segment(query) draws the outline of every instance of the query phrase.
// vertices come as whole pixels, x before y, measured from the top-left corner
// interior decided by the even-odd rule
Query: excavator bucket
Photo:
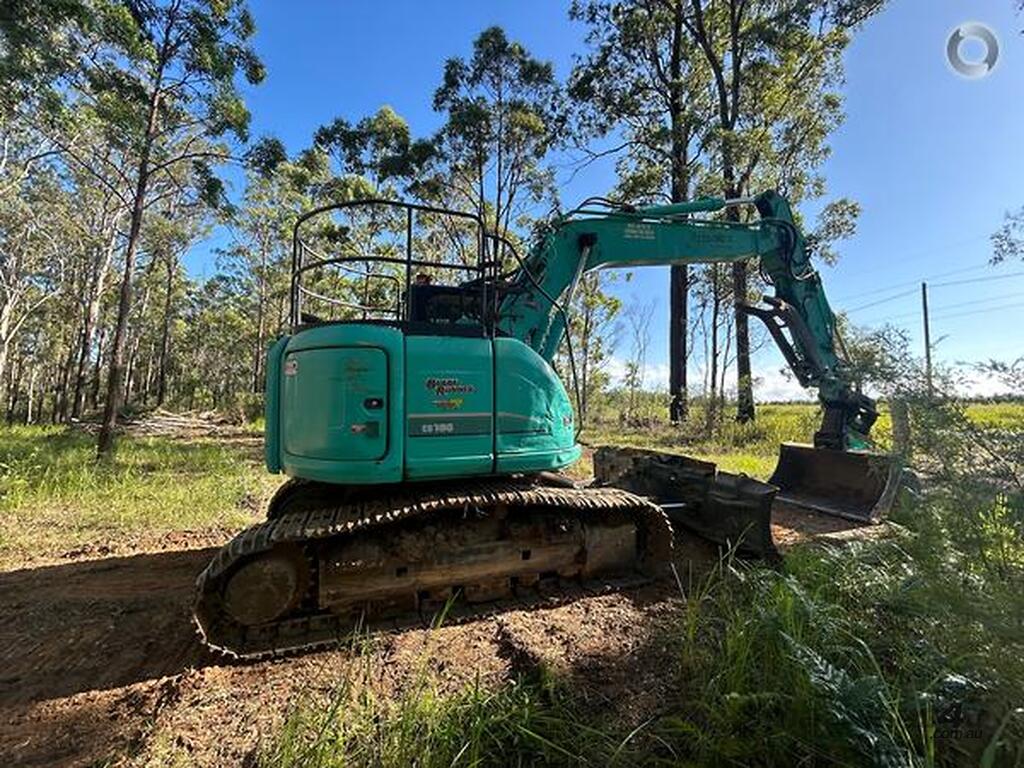
[[[777,500],[797,509],[829,515],[864,524],[876,523],[885,518],[895,502],[901,485],[902,470],[892,458],[883,454],[857,451],[843,451],[815,448],[809,445],[785,443],[780,446],[779,459],[775,470],[768,482],[779,488]]]
[[[600,485],[615,486],[647,497],[661,506],[676,528],[684,528],[745,555],[774,560],[781,558],[780,550],[799,542],[818,537],[841,539],[885,518],[904,482],[902,472],[888,456],[869,453],[832,451],[801,445],[783,444],[775,472],[767,483],[718,470],[715,464],[680,455],[630,448],[600,447],[594,454],[595,480]]]

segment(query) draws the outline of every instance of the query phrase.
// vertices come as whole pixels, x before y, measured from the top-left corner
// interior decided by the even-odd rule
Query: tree
[[[584,150],[588,157],[625,153],[617,167],[619,175],[618,195],[631,202],[647,201],[662,196],[676,203],[690,198],[693,171],[700,155],[708,106],[707,75],[683,26],[684,3],[673,0],[631,0],[622,3],[609,0],[574,0],[569,16],[588,25],[589,55],[578,62],[571,75],[569,93],[578,110],[583,141],[612,134],[622,139],[603,151]],[[669,309],[670,419],[676,423],[684,419],[687,411],[687,388],[689,269],[685,264],[671,267]]]
[[[647,354],[650,341],[650,325],[655,307],[654,301],[642,302],[634,299],[623,313],[628,327],[631,339],[631,355],[626,364],[626,371],[623,383],[627,390],[628,398],[625,419],[626,423],[635,423],[637,419],[637,395],[645,386]]]
[[[208,232],[208,213],[204,206],[183,196],[168,199],[160,212],[148,218],[143,235],[143,243],[150,260],[146,271],[152,284],[146,287],[147,295],[151,291],[158,295],[162,292],[162,299],[159,303],[159,318],[154,318],[150,336],[156,338],[149,353],[143,385],[144,401],[148,398],[155,363],[156,406],[163,406],[167,395],[167,383],[171,352],[172,331],[178,305],[182,300],[181,289],[181,257],[200,238]],[[141,329],[136,335],[139,340],[142,336]]]
[[[994,266],[1007,260],[1024,259],[1024,207],[1014,212],[1008,212],[1005,216],[1004,223],[991,237],[993,252],[991,262]]]
[[[3,11],[0,15],[0,114],[6,119],[20,104],[45,102],[57,93],[61,79],[69,74],[77,65],[88,44],[90,36],[96,33],[102,21],[102,5],[95,5],[87,0],[5,0]]]
[[[63,221],[68,201],[56,175],[50,169],[45,173],[22,178],[21,183],[7,188],[6,193],[0,196],[0,397],[12,387],[4,383],[10,380],[8,366],[14,341],[20,330],[61,290],[67,261],[68,240],[54,235],[45,225],[48,215]]]
[[[456,57],[446,61],[441,85],[433,95],[434,110],[445,115],[445,123],[434,139],[432,157],[418,158],[434,171],[423,177],[416,188],[420,195],[476,212],[493,233],[506,238],[517,218],[532,206],[554,196],[552,172],[543,164],[548,153],[562,138],[563,126],[559,90],[551,63],[536,59],[518,42],[510,41],[500,27],[492,27],[482,32],[473,43],[473,54],[469,60]]]
[[[617,340],[618,330],[615,319],[622,306],[621,301],[607,291],[607,282],[616,279],[614,274],[598,270],[585,274],[582,278],[569,310],[570,324],[568,331],[571,341],[575,372],[578,377],[580,398],[579,407],[579,424],[586,424],[596,397],[604,388],[608,381],[607,366],[608,360]]]
[[[128,211],[128,228],[124,245],[123,267],[110,359],[106,403],[96,451],[101,458],[111,454],[117,417],[124,397],[128,324],[132,306],[132,284],[146,209],[167,196],[178,193],[186,169],[195,175],[197,191],[210,200],[221,193],[209,165],[228,159],[227,149],[209,142],[231,134],[245,140],[249,116],[235,86],[236,75],[242,74],[251,84],[261,81],[264,69],[247,43],[255,28],[245,4],[236,0],[153,0],[124,5],[97,5],[95,25],[68,24],[69,37],[89,36],[90,56],[82,57],[62,93],[70,106],[52,132],[60,149],[117,194]],[[82,114],[101,123],[108,144],[131,156],[133,163],[129,172],[77,151],[74,140],[74,121]]]
[[[842,82],[842,54],[849,41],[849,33],[882,7],[884,0],[741,0],[690,0],[681,22],[711,73],[712,91],[716,107],[714,133],[719,191],[727,199],[740,198],[751,191],[751,181],[776,178],[793,203],[798,203],[807,191],[822,191],[808,184],[810,173],[827,155],[826,137],[841,118],[841,98],[832,90]],[[735,317],[738,421],[750,421],[754,416],[748,321],[742,307],[748,300],[747,264],[738,261],[732,268],[732,288]],[[739,208],[728,208],[727,218],[740,221]]]
[[[318,181],[322,183],[326,168],[290,163],[279,156],[274,162],[250,171],[247,177],[246,190],[241,204],[226,217],[234,242],[220,253],[220,266],[224,274],[232,279],[232,291],[239,299],[250,322],[247,345],[251,352],[251,391],[255,393],[263,390],[263,362],[267,340],[280,331],[286,319],[282,311],[273,312],[274,305],[283,308],[289,285],[290,245],[292,228],[299,214],[312,207],[313,203],[310,191]]]
[[[336,118],[330,123],[319,128],[314,135],[315,146],[326,152],[335,160],[338,176],[353,175],[366,179],[378,194],[389,196],[398,191],[389,184],[405,182],[410,183],[413,176],[433,151],[433,145],[427,140],[413,141],[408,123],[389,106],[383,106],[373,115],[362,118],[354,126],[343,117]]]

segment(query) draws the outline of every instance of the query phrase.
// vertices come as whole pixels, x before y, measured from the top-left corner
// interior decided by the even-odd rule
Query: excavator
[[[375,199],[324,206],[301,215],[294,228],[290,297],[290,329],[266,353],[265,460],[268,471],[290,476],[270,502],[266,521],[244,530],[221,549],[198,578],[193,617],[207,646],[237,657],[253,658],[334,643],[365,623],[427,613],[456,600],[469,606],[584,585],[610,585],[659,577],[672,561],[673,525],[770,555],[771,506],[781,500],[803,511],[863,523],[875,522],[892,502],[895,474],[889,457],[868,450],[877,407],[857,386],[809,248],[785,197],[770,191],[745,199],[708,198],[639,207],[594,197],[549,224],[525,256],[486,228],[481,216],[426,205]],[[768,483],[722,473],[703,461],[652,452],[596,452],[598,484],[576,484],[560,473],[582,456],[573,402],[555,366],[569,325],[568,308],[584,274],[595,269],[684,264],[721,264],[755,259],[773,294],[745,311],[764,322],[799,383],[817,389],[823,416],[812,445],[783,445],[778,468]],[[353,221],[384,235],[386,248],[357,247]],[[708,215],[736,206],[757,213],[740,222]],[[432,279],[441,274],[457,276],[446,285]],[[437,256],[443,241],[456,256]]]

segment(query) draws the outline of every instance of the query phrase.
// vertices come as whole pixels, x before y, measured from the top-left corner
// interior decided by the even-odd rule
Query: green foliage
[[[596,271],[583,276],[568,311],[570,320],[568,329],[580,392],[578,423],[585,424],[588,420],[591,408],[599,401],[609,382],[607,367],[610,355],[617,342],[618,329],[616,318],[622,306],[622,301],[607,290],[617,277],[614,273]],[[564,344],[566,351],[566,358],[562,366],[567,380],[571,375],[571,367],[567,358],[568,346]]]
[[[857,222],[861,210],[859,204],[846,198],[841,199],[830,201],[819,214],[817,224],[813,232],[808,233],[806,238],[809,249],[818,260],[826,264],[835,264],[839,259],[834,247],[837,242],[851,237],[855,234]]]
[[[421,150],[413,145],[408,124],[390,106],[383,106],[374,115],[365,117],[353,126],[343,118],[337,118],[329,124],[319,128],[314,135],[315,146],[335,159],[339,173],[366,177],[377,188],[390,181],[404,178],[407,184],[415,161],[421,159],[415,153]]]
[[[433,140],[433,159],[424,169],[413,191],[429,200],[480,214],[492,232],[507,237],[520,216],[530,212],[530,207],[554,196],[552,172],[543,163],[549,151],[561,141],[564,127],[560,104],[560,90],[551,64],[534,58],[521,43],[509,40],[500,26],[485,29],[474,41],[472,55],[468,60],[456,57],[446,61],[442,81],[433,98],[434,109],[444,115],[444,124]]]
[[[1020,758],[1024,718],[1009,715],[1024,696],[1024,650],[1017,620],[1021,612],[1024,541],[1018,534],[1012,545],[1015,563],[1011,569],[985,567],[1008,543],[988,522],[994,500],[981,496],[951,504],[939,497],[904,507],[894,518],[903,527],[896,538],[833,549],[807,548],[789,553],[783,571],[752,568],[728,561],[697,590],[685,621],[681,676],[695,694],[682,715],[664,723],[668,731],[701,764],[791,765],[802,761],[864,765],[957,765],[975,762],[986,747],[1007,765]],[[976,536],[948,530],[950,523],[962,526],[967,512]],[[966,713],[963,722],[948,721],[953,711]]]
[[[548,766],[604,764],[617,745],[604,733],[581,725],[575,714],[559,701],[553,688],[531,681],[513,681],[490,691],[479,681],[456,693],[443,694],[423,677],[390,698],[346,682],[338,687],[327,702],[305,702],[293,711],[273,743],[266,750],[259,763],[270,768],[356,766],[453,766],[527,765]],[[584,755],[605,759],[591,762]]]
[[[51,100],[58,95],[53,84],[73,69],[87,42],[88,36],[103,22],[104,3],[95,8],[85,0],[9,0],[0,14],[0,114],[5,115],[26,99],[36,96],[43,100]]]
[[[371,642],[356,638],[350,643],[354,662],[327,696],[304,696],[291,709],[282,727],[260,751],[258,763],[266,768],[366,766],[507,766],[634,765],[639,754],[629,742],[635,734],[621,734],[614,728],[605,728],[584,710],[579,694],[541,664],[530,664],[511,679],[495,684],[478,679],[457,687],[441,679],[431,668],[430,641],[408,677],[397,681],[394,690],[381,691]]]

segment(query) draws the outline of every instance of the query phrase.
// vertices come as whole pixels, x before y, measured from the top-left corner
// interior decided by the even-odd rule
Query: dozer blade
[[[599,448],[594,455],[595,480],[599,485],[617,487],[649,498],[662,508],[674,525],[684,527],[702,537],[735,549],[740,554],[774,560],[781,558],[772,534],[772,510],[777,488],[749,477],[716,471],[716,464],[683,456],[648,450],[604,446]]]
[[[775,560],[781,557],[779,550],[810,539],[838,541],[870,535],[865,527],[881,521],[886,516],[904,485],[913,487],[913,477],[885,455],[821,450],[802,445],[784,444],[776,470],[767,484],[747,477],[718,471],[714,463],[663,452],[628,448],[600,447],[594,454],[595,479],[599,485],[617,487],[649,498],[661,507],[677,529],[686,528],[701,537],[734,549],[737,553]]]
[[[819,449],[803,444],[784,443],[780,447],[780,454],[777,466],[769,482],[779,489],[778,500],[794,508],[825,514],[864,524],[876,523],[885,518],[895,503],[902,481],[903,471],[891,457],[875,453]]]

